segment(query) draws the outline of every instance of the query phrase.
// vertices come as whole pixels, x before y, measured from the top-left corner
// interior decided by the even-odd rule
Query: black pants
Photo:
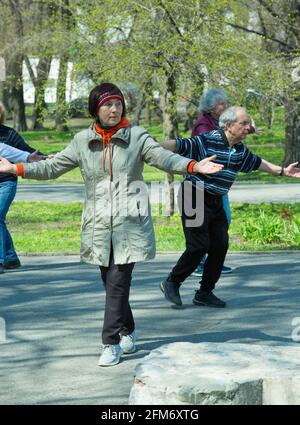
[[[135,327],[133,316],[129,303],[129,298],[130,286],[132,278],[132,273],[135,263],[120,265],[114,264],[113,251],[111,248],[110,262],[108,267],[100,266],[101,275],[106,292],[106,298],[104,320],[102,335],[102,340],[103,344],[118,344],[120,340],[120,335],[128,335],[134,331]]]
[[[222,268],[228,248],[228,224],[223,206],[222,196],[211,195],[205,191],[204,196],[204,217],[203,224],[197,227],[191,227],[187,226],[187,221],[192,217],[187,217],[183,210],[182,215],[182,221],[186,244],[186,249],[171,272],[169,278],[173,281],[179,283],[183,282],[197,267],[201,258],[207,253],[207,257],[204,268],[201,283],[200,281],[201,289],[207,291],[212,291],[221,274]],[[195,205],[195,192],[193,191],[193,197],[192,201]],[[197,205],[197,208],[203,208],[203,205]]]

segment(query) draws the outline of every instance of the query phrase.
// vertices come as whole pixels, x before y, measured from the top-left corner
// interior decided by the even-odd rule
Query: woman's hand
[[[193,173],[209,174],[213,174],[223,169],[223,165],[212,162],[215,158],[216,160],[216,154],[212,156],[204,159],[199,162],[195,163],[193,169]]]
[[[12,174],[16,174],[17,176],[17,169],[16,165],[15,165],[11,163],[6,159],[4,157],[0,157],[0,172],[10,173]]]

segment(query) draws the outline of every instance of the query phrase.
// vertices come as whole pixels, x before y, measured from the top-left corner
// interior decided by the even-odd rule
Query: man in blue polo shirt
[[[167,301],[177,305],[182,305],[179,289],[181,284],[194,271],[203,255],[208,253],[200,284],[200,289],[195,292],[193,303],[200,306],[204,305],[214,307],[225,307],[226,303],[213,294],[215,285],[219,279],[228,247],[228,224],[222,202],[222,196],[228,192],[234,181],[238,172],[250,172],[254,170],[260,170],[274,175],[300,178],[300,168],[296,167],[297,163],[291,164],[285,168],[271,163],[251,153],[242,141],[248,133],[251,124],[248,114],[244,108],[234,106],[225,110],[219,119],[219,129],[206,134],[185,139],[180,138],[163,142],[164,147],[186,157],[199,161],[209,156],[216,155],[214,162],[223,164],[224,168],[216,174],[208,175],[195,174],[186,176],[182,186],[182,223],[186,244],[186,248],[167,278],[161,282],[160,287]],[[191,219],[196,219],[185,212],[189,208],[184,207],[187,203],[196,207],[196,215],[202,208],[204,213],[202,224],[197,225],[191,225]],[[196,196],[200,186],[204,189],[204,202],[200,202],[203,197]],[[192,190],[188,192],[186,188],[188,181],[192,186]],[[187,192],[192,194],[187,197]]]

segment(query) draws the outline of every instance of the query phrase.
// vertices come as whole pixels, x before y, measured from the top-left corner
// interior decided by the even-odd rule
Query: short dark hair
[[[122,100],[123,108],[122,117],[126,115],[126,108],[123,94],[119,88],[115,85],[114,84],[105,82],[105,83],[98,85],[91,90],[89,97],[88,107],[90,115],[94,118],[96,118],[99,107],[98,108],[99,102],[99,100],[104,93],[108,93],[111,95],[118,95],[122,97],[123,101]]]

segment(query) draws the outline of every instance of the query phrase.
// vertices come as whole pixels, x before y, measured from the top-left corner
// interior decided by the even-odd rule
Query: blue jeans
[[[17,183],[16,181],[7,181],[0,183],[0,264],[4,264],[4,262],[15,260],[18,258],[14,248],[13,242],[5,223],[6,216],[10,206],[14,198],[16,193]]]
[[[229,225],[231,222],[231,212],[229,203],[229,199],[228,194],[222,196],[223,203],[223,207],[225,212],[228,223]]]

